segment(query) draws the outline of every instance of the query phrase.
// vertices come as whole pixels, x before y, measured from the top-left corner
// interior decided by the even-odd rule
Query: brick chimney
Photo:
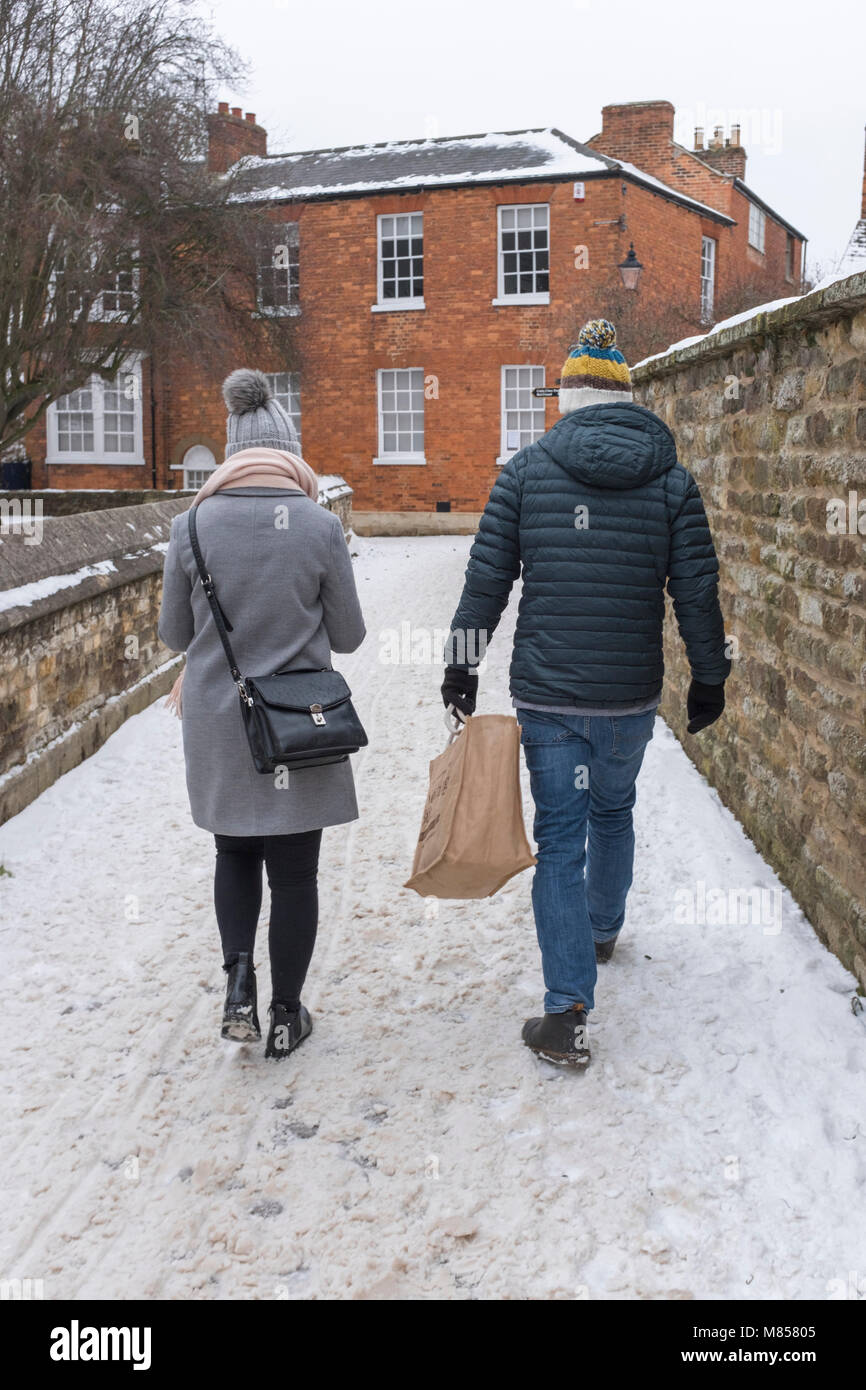
[[[700,157],[718,171],[729,176],[744,179],[746,166],[746,152],[741,143],[740,124],[732,124],[729,137],[725,138],[723,127],[717,126],[708,148],[700,151]]]
[[[229,108],[228,102],[219,102],[217,113],[208,115],[208,169],[222,174],[241,157],[250,155],[263,156],[267,154],[267,132],[256,121],[254,112],[243,114],[241,107]]]
[[[670,164],[675,112],[672,103],[662,100],[606,105],[602,111],[602,132],[587,143],[609,156],[631,162],[650,173],[654,173]]]

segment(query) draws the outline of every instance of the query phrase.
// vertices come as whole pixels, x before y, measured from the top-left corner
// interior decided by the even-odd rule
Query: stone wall
[[[0,490],[0,507],[29,502],[32,509],[38,501],[44,516],[65,516],[111,508],[127,507],[184,497],[188,500],[195,494],[189,491],[148,489],[133,490],[127,489],[54,489]]]
[[[864,559],[866,555],[866,272],[768,313],[763,313],[634,369],[636,398],[666,421],[676,436],[680,458],[701,487],[721,563],[721,602],[734,657],[724,718],[697,738],[685,734],[685,697],[690,674],[671,618],[666,635],[667,684],[662,713],[689,753],[802,906],[818,934],[866,985],[866,605],[864,601]]]
[[[158,642],[157,630],[163,560],[173,516],[189,506],[189,497],[149,504],[48,519],[40,544],[29,544],[25,531],[3,529],[0,561],[0,823],[17,813],[57,777],[93,752],[129,716],[169,689],[182,662]]]
[[[41,531],[34,529],[32,513],[0,509],[0,824],[23,808],[58,777],[95,751],[121,723],[170,689],[184,660],[161,645],[157,633],[164,556],[173,517],[190,506],[189,493],[139,505],[107,507],[89,512],[44,517]],[[320,503],[340,516],[345,532],[351,527],[351,491],[341,478],[328,478],[320,493]],[[34,494],[6,492],[0,499],[25,501]]]
[[[148,489],[137,490],[119,489],[34,489],[22,490],[0,489],[0,515],[28,504],[32,515],[37,502],[44,517],[64,516],[112,508],[136,506],[147,503],[185,498],[189,502],[194,495],[192,491],[178,489],[170,490]],[[346,533],[352,528],[352,490],[342,478],[330,476],[320,479],[319,503],[340,515]]]

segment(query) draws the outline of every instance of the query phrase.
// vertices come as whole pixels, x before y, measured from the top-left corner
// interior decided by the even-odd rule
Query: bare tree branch
[[[217,176],[208,171],[203,82],[238,82],[240,61],[186,0],[0,0],[0,235],[5,249],[0,268],[0,450],[23,438],[54,400],[83,385],[94,371],[112,378],[132,352],[194,356],[202,361],[232,340],[240,348],[276,349],[289,366],[292,359],[292,324],[286,318],[255,319],[255,227],[267,218],[237,200],[237,173]]]

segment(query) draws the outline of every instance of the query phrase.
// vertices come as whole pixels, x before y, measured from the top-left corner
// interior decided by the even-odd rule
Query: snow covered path
[[[324,835],[320,939],[306,994],[317,1026],[300,1054],[279,1065],[217,1036],[223,984],[211,900],[212,841],[188,820],[178,723],[159,705],[130,720],[102,749],[0,830],[0,907],[5,995],[0,1034],[6,1070],[2,1277],[44,1278],[46,1298],[382,1298],[827,1297],[862,1266],[866,1237],[866,1028],[850,1007],[853,979],[820,944],[787,894],[781,897],[781,925],[688,926],[676,921],[677,889],[778,887],[777,881],[660,722],[639,783],[637,868],[628,921],[615,961],[603,971],[591,1031],[595,1059],[587,1074],[565,1074],[535,1059],[520,1043],[521,1020],[541,1005],[540,971],[525,873],[486,903],[426,903],[404,889],[425,794],[427,762],[444,744],[438,665],[383,665],[378,634],[403,622],[442,628],[456,603],[469,541],[437,538],[357,541],[359,582],[370,634],[360,653],[341,659],[371,741],[355,761],[362,821]],[[509,711],[506,677],[514,610],[508,610],[482,679],[482,712]],[[260,997],[268,999],[266,952],[259,951]]]

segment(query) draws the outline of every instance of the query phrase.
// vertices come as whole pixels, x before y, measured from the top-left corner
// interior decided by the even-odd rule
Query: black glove
[[[724,683],[711,685],[692,679],[687,696],[688,733],[695,734],[715,722],[723,712],[725,705]]]
[[[441,687],[441,693],[445,706],[453,705],[460,715],[470,716],[475,712],[478,686],[478,676],[476,672],[448,665],[445,670],[445,677]]]

